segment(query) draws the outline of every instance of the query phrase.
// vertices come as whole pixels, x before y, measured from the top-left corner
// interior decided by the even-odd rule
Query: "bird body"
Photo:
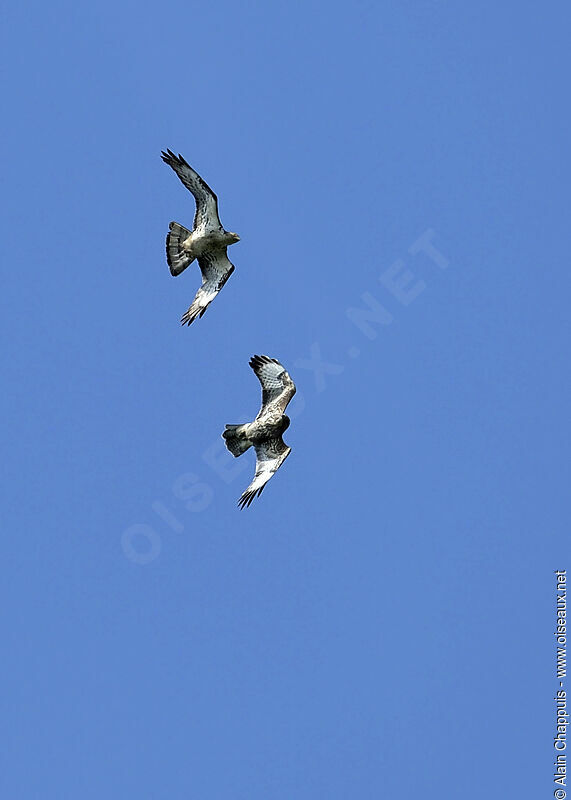
[[[236,234],[224,231],[207,231],[200,230],[190,232],[186,239],[180,243],[182,248],[193,259],[198,257],[211,250],[222,249],[238,241]]]
[[[179,153],[177,157],[171,150],[162,153],[162,158],[176,173],[183,184],[194,196],[196,203],[196,209],[192,231],[174,221],[170,223],[166,241],[167,262],[173,276],[179,276],[196,258],[202,274],[202,285],[199,289],[192,304],[182,317],[181,323],[190,325],[198,316],[202,316],[210,303],[224,285],[234,270],[234,266],[227,257],[227,247],[241,239],[237,234],[224,229],[219,218],[217,197],[207,184]]]
[[[267,356],[254,356],[250,361],[250,365],[262,384],[262,406],[254,422],[237,425],[227,425],[222,435],[230,452],[237,457],[253,446],[256,452],[256,469],[254,479],[237,502],[241,508],[249,506],[254,498],[261,493],[266,484],[291,452],[291,448],[284,443],[282,436],[291,423],[284,411],[296,391],[295,384],[285,369],[278,361]]]

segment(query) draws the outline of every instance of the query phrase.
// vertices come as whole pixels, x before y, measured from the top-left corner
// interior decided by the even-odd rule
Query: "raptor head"
[[[227,234],[230,240],[230,244],[240,241],[240,236],[237,234],[233,232],[228,232]]]

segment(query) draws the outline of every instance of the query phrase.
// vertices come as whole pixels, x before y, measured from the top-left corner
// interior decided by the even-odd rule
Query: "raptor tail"
[[[189,266],[194,259],[183,247],[183,242],[191,235],[191,231],[174,221],[169,224],[169,232],[166,238],[166,251],[167,261],[172,275],[177,276]]]
[[[229,451],[236,457],[247,451],[253,444],[247,439],[245,431],[247,426],[243,424],[240,425],[226,425],[225,430],[222,435]]]

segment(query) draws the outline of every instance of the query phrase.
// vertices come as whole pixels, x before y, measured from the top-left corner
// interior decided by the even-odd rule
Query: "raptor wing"
[[[215,230],[223,230],[219,217],[217,196],[208,185],[180,154],[176,155],[170,150],[162,151],[162,158],[175,172],[183,184],[194,196],[196,203],[196,210],[193,226],[194,230],[210,231]]]
[[[254,355],[249,364],[262,384],[262,404],[258,417],[269,411],[275,411],[283,414],[288,404],[295,394],[296,390],[295,384],[283,366],[277,360],[264,355],[262,356]]]
[[[202,285],[198,290],[193,302],[181,319],[181,323],[189,325],[198,317],[202,316],[209,305],[227,281],[235,268],[228,258],[226,248],[206,252],[197,259],[202,275]]]
[[[266,484],[280,467],[291,451],[291,448],[286,445],[281,437],[268,439],[262,443],[255,445],[256,457],[257,455],[255,474],[253,480],[241,496],[238,502],[239,508],[244,508],[249,506],[255,497],[260,495]]]

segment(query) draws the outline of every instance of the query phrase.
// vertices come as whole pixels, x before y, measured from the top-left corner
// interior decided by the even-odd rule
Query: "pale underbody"
[[[216,230],[208,232],[198,231],[193,231],[182,243],[183,250],[194,258],[200,257],[204,252],[224,248],[238,241],[239,237],[234,233]]]

